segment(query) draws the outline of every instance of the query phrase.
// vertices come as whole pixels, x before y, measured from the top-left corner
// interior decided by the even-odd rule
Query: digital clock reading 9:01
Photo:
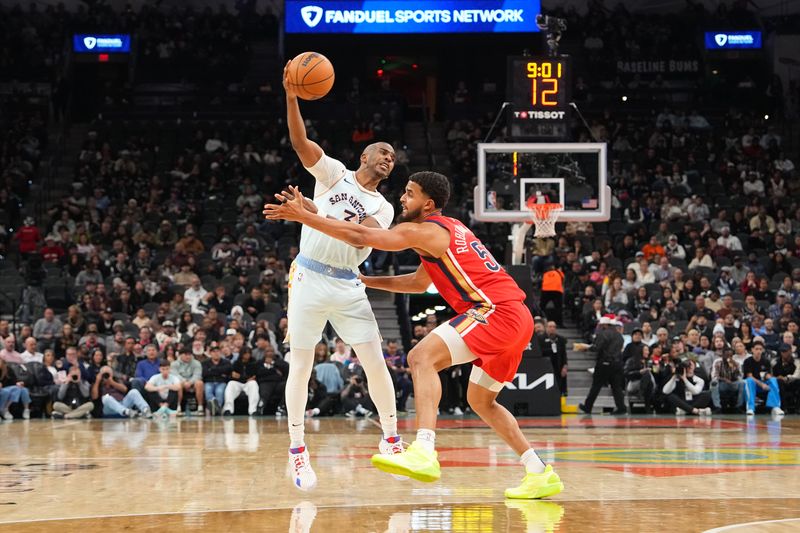
[[[509,91],[508,98],[518,109],[543,110],[565,110],[569,101],[569,95],[568,58],[545,58],[523,57],[510,57],[509,66]]]

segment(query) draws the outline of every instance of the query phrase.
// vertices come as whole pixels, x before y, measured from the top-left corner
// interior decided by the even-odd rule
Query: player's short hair
[[[448,178],[442,174],[431,171],[420,171],[409,176],[409,180],[419,185],[424,193],[428,195],[434,202],[435,206],[440,209],[445,208],[450,196],[450,186]]]

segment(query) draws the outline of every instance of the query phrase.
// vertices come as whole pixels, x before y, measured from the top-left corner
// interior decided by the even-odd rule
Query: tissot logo
[[[97,42],[96,38],[94,37],[88,36],[90,37],[84,37],[83,42],[86,48],[90,50],[94,48],[96,46]]]
[[[727,34],[716,34],[714,38],[717,45],[721,47],[725,45],[728,39],[728,38]]]
[[[322,18],[323,12],[323,8],[318,6],[305,6],[300,10],[302,18],[306,25],[312,28],[318,25]]]

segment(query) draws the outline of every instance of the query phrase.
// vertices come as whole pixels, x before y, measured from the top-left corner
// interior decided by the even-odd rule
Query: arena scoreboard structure
[[[552,57],[512,56],[508,58],[507,77],[507,99],[510,104],[507,118],[512,138],[531,140],[563,140],[567,139],[570,110],[572,77],[571,62],[569,56]]]

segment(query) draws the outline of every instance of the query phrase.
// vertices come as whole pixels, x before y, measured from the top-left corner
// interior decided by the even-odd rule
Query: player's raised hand
[[[288,190],[288,194],[281,193],[275,194],[276,199],[281,203],[277,204],[265,204],[263,213],[266,219],[273,220],[302,221],[303,217],[310,213],[304,206],[305,197],[303,196],[298,187],[290,186]]]
[[[286,92],[287,98],[297,98],[297,93],[293,85],[290,83],[288,75],[291,66],[292,60],[288,60],[284,68],[283,75],[283,86]]]
[[[313,213],[318,213],[318,209],[316,205],[313,201],[307,198],[303,198],[303,205],[305,209]],[[279,194],[281,195],[276,194],[275,196],[279,201],[283,202],[283,199],[291,200],[295,197],[291,190],[285,189]]]

